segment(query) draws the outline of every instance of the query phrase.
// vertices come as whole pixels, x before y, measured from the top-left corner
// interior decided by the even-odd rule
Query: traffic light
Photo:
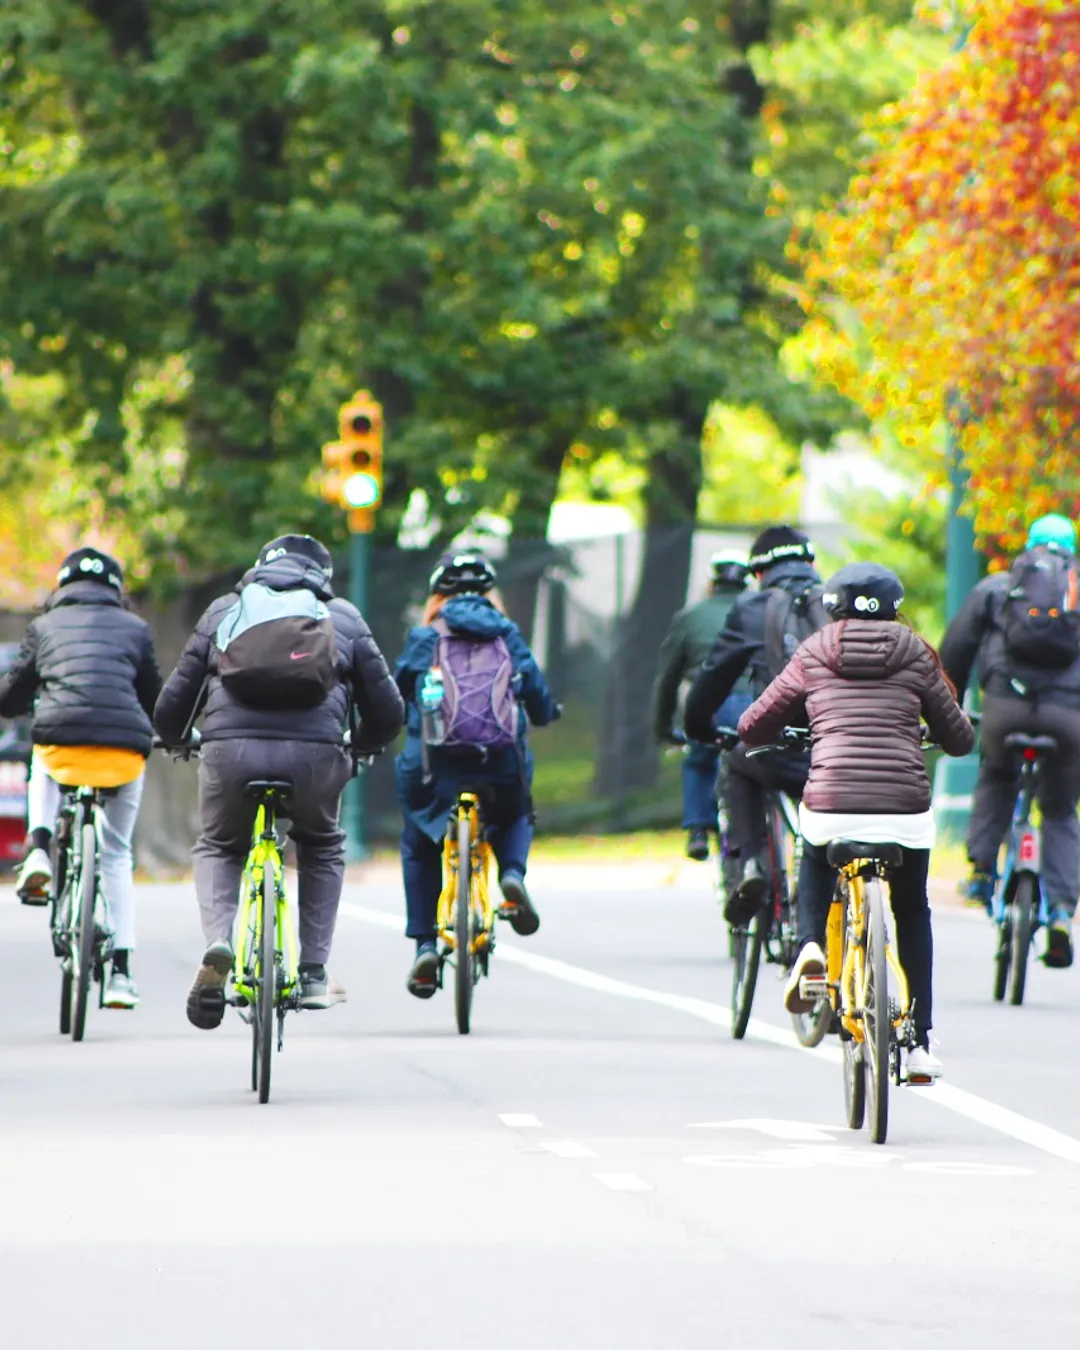
[[[373,528],[373,511],[382,501],[383,473],[383,415],[381,406],[367,390],[359,390],[339,411],[339,441],[324,445],[322,451],[324,473],[321,489],[323,497],[350,512],[350,529],[365,532]]]

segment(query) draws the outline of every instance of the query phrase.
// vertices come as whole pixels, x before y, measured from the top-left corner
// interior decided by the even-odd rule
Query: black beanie
[[[91,547],[83,547],[65,557],[57,576],[57,588],[78,581],[93,581],[110,586],[118,592],[123,591],[123,573],[120,564],[111,556]]]
[[[321,542],[309,535],[287,534],[269,541],[260,551],[256,565],[263,565],[285,555],[299,556],[310,561],[322,570],[328,580],[333,574],[333,565],[330,553]]]
[[[749,571],[760,572],[778,563],[791,561],[812,562],[814,558],[813,547],[805,534],[789,526],[772,526],[763,531],[753,543],[748,561]]]

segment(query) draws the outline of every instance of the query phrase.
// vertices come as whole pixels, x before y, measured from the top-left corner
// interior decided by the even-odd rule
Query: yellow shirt
[[[144,771],[146,758],[137,752],[113,747],[87,746],[51,746],[37,745],[34,751],[51,778],[65,787],[116,788],[136,780]]]

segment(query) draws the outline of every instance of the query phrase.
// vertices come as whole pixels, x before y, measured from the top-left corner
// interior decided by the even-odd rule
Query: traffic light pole
[[[352,862],[365,861],[370,855],[367,839],[365,808],[365,784],[366,772],[362,767],[359,774],[349,782],[346,791],[343,814],[343,824],[346,834],[347,861]],[[351,532],[350,537],[349,568],[349,600],[366,617],[368,601],[371,537],[369,532]]]

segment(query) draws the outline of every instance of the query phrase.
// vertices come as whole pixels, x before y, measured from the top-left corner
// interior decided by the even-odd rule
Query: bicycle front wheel
[[[454,938],[455,946],[455,1011],[459,1034],[468,1034],[470,1030],[473,987],[473,960],[471,952],[471,910],[472,858],[471,817],[464,811],[458,819],[457,858],[457,892],[455,904]]]
[[[276,948],[275,939],[276,907],[276,890],[273,869],[268,865],[264,868],[259,947],[259,977],[255,1023],[258,1049],[258,1099],[261,1104],[268,1102],[270,1094],[276,1008]]]
[[[886,950],[886,929],[881,882],[875,878],[866,882],[866,960],[863,1007],[864,1053],[867,1082],[867,1101],[871,1141],[878,1144],[884,1143],[887,1135],[891,1029]]]
[[[1036,879],[1031,873],[1023,873],[1017,880],[1011,911],[1011,977],[1009,983],[1009,1003],[1014,1006],[1022,1005],[1024,997],[1029,954],[1038,910],[1038,899]]]
[[[731,1028],[733,1039],[743,1039],[748,1027],[755,991],[761,956],[768,928],[767,914],[764,908],[759,908],[747,924],[733,929],[733,968],[731,1002]]]
[[[72,1008],[70,1029],[73,1041],[80,1042],[84,1036],[89,990],[93,974],[95,938],[95,905],[97,888],[96,863],[96,835],[93,823],[83,824],[80,842],[80,856],[81,864],[76,893],[77,914],[72,945],[72,957],[73,965],[71,983]]]

